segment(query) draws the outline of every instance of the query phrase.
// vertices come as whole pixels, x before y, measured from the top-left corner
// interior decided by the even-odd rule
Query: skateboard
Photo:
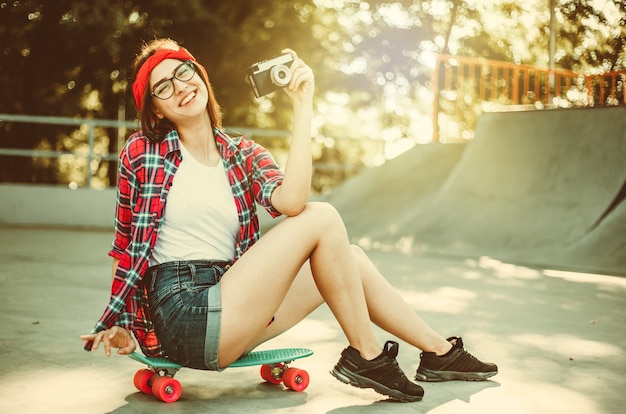
[[[309,374],[304,370],[287,366],[294,360],[307,357],[313,354],[312,350],[304,348],[285,348],[272,350],[253,351],[231,364],[229,368],[256,366],[261,365],[260,372],[261,378],[270,383],[275,384],[283,383],[287,388],[299,392],[304,391],[309,383]],[[134,384],[136,388],[144,393],[153,395],[160,400],[169,403],[176,402],[182,394],[182,386],[178,380],[174,379],[175,374],[184,367],[165,358],[153,357],[147,357],[134,351],[128,356],[134,360],[147,365],[150,369],[139,369],[134,376]]]

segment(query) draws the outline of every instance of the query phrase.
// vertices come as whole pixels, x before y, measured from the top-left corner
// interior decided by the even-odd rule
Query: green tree
[[[251,99],[251,90],[244,82],[245,68],[256,61],[278,54],[282,48],[289,46],[297,50],[311,43],[311,30],[307,28],[310,5],[285,3],[277,7],[273,1],[257,1],[254,7],[242,0],[234,0],[229,2],[188,0],[173,1],[169,0],[92,2],[76,0],[62,0],[35,2],[24,0],[0,4],[0,37],[13,40],[5,46],[0,57],[0,86],[8,98],[0,101],[0,112],[39,115],[74,116],[100,118],[134,118],[136,113],[129,89],[130,64],[142,42],[157,37],[172,37],[190,49],[208,69],[226,113],[226,123],[286,129],[289,119],[286,99],[278,93],[261,107]],[[72,149],[85,138],[69,132],[67,128],[53,128],[23,124],[3,124],[0,147]],[[10,159],[3,164],[1,173],[4,180],[56,182],[59,178],[53,162],[33,168],[25,165],[23,159]],[[118,147],[114,131],[102,131],[101,139],[108,141],[108,153],[117,153]],[[45,171],[34,178],[30,172],[34,170]],[[109,182],[114,179],[115,171],[109,170]]]
[[[385,154],[379,149],[374,152],[358,140],[365,137],[390,143],[400,141],[418,142],[430,140],[431,93],[430,79],[436,54],[449,53],[544,66],[548,64],[549,15],[548,0],[515,1],[511,0],[422,0],[370,1],[344,0],[250,1],[238,0],[113,0],[106,2],[79,0],[16,0],[0,3],[0,37],[5,40],[0,57],[0,87],[5,98],[0,102],[0,112],[21,114],[134,119],[136,114],[129,87],[130,65],[141,43],[156,37],[173,37],[194,53],[207,68],[225,112],[225,124],[256,128],[289,129],[291,111],[286,96],[282,93],[256,101],[244,81],[245,70],[250,64],[277,54],[287,46],[297,51],[316,72],[317,114],[314,131],[316,160],[358,165],[380,163]],[[557,63],[562,68],[589,71],[624,70],[626,6],[622,0],[557,0],[559,29]],[[66,128],[0,123],[0,148],[42,148],[75,150],[85,144],[85,132]],[[24,159],[4,157],[0,165],[0,181],[67,183],[69,174],[51,160],[28,166]],[[119,143],[114,130],[98,130],[98,142],[106,153],[117,154]],[[268,138],[261,142],[282,157],[286,141]],[[115,170],[101,162],[99,176],[108,185],[114,182]],[[335,174],[337,179],[347,176],[348,172]],[[350,139],[340,145],[338,138]]]
[[[618,0],[607,1],[577,0],[562,0],[557,11],[559,18],[559,48],[557,54],[558,62],[562,67],[583,72],[593,72],[597,73],[626,70],[626,2]]]

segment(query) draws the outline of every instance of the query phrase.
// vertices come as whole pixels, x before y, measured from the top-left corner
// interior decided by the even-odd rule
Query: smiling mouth
[[[179,106],[184,106],[188,103],[196,96],[196,92],[194,91],[185,96],[185,97],[181,102]]]

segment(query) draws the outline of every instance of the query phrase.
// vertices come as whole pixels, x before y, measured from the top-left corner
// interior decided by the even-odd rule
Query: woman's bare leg
[[[358,265],[359,273],[362,280],[370,316],[372,321],[379,327],[421,350],[428,352],[434,352],[439,355],[445,354],[451,347],[450,343],[431,328],[402,297],[396,288],[391,285],[385,277],[381,274],[362,249],[356,246],[352,247]]]
[[[357,264],[358,272],[362,282],[371,321],[384,330],[421,350],[428,352],[434,352],[439,355],[444,354],[451,348],[451,344],[431,328],[408,304],[394,287],[388,282],[362,250],[356,246],[351,247]],[[275,322],[262,332],[260,337],[253,342],[252,348],[288,330],[303,319],[324,302],[319,293],[312,277],[309,266],[305,263],[280,307],[275,314]]]
[[[312,275],[309,263],[307,261],[302,267],[280,306],[274,315],[274,321],[265,329],[261,333],[259,337],[255,338],[248,351],[288,330],[300,322],[321,305],[325,302],[318,290]]]
[[[367,307],[368,319],[383,329],[423,351],[424,351],[415,377],[423,381],[444,381],[453,380],[482,381],[498,373],[496,364],[481,362],[465,350],[461,338],[457,337],[449,342],[438,334],[416,314],[400,294],[380,273],[361,248],[353,246],[349,249],[355,262]],[[260,330],[257,337],[251,341],[249,349],[287,330],[309,314],[323,302],[310,267],[307,262],[302,267],[276,312],[276,321],[268,327]],[[363,388],[371,388],[374,380],[376,391],[402,401],[415,401],[421,399],[424,389],[411,383],[405,378],[402,386],[392,385],[392,388],[377,379],[375,373],[360,375],[350,367],[363,365],[351,356],[348,347],[342,354],[342,358],[331,372],[338,380]],[[388,348],[386,343],[386,352],[397,353],[397,344]]]
[[[355,259],[341,218],[333,208],[323,203],[312,203],[298,216],[288,218],[277,225],[243,255],[227,272],[221,282],[222,306],[222,317],[218,355],[220,366],[226,366],[235,360],[265,332],[267,324],[281,306],[296,276],[306,261],[309,260],[311,272],[319,293],[334,314],[352,347],[358,350],[364,359],[373,359],[381,353],[369,316],[364,294]]]

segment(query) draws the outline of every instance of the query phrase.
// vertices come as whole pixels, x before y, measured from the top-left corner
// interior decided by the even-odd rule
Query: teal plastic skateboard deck
[[[307,388],[309,381],[309,376],[307,371],[287,366],[294,360],[307,357],[313,354],[312,350],[305,348],[285,348],[281,349],[254,351],[244,356],[231,364],[228,368],[244,367],[260,365],[260,375],[265,381],[275,384],[283,383],[289,389],[300,392]],[[129,355],[131,359],[147,365],[150,369],[141,369],[134,375],[134,384],[137,389],[147,394],[151,394],[165,402],[176,402],[182,394],[182,386],[178,380],[174,379],[175,374],[184,367],[165,358],[147,357],[136,352]]]

